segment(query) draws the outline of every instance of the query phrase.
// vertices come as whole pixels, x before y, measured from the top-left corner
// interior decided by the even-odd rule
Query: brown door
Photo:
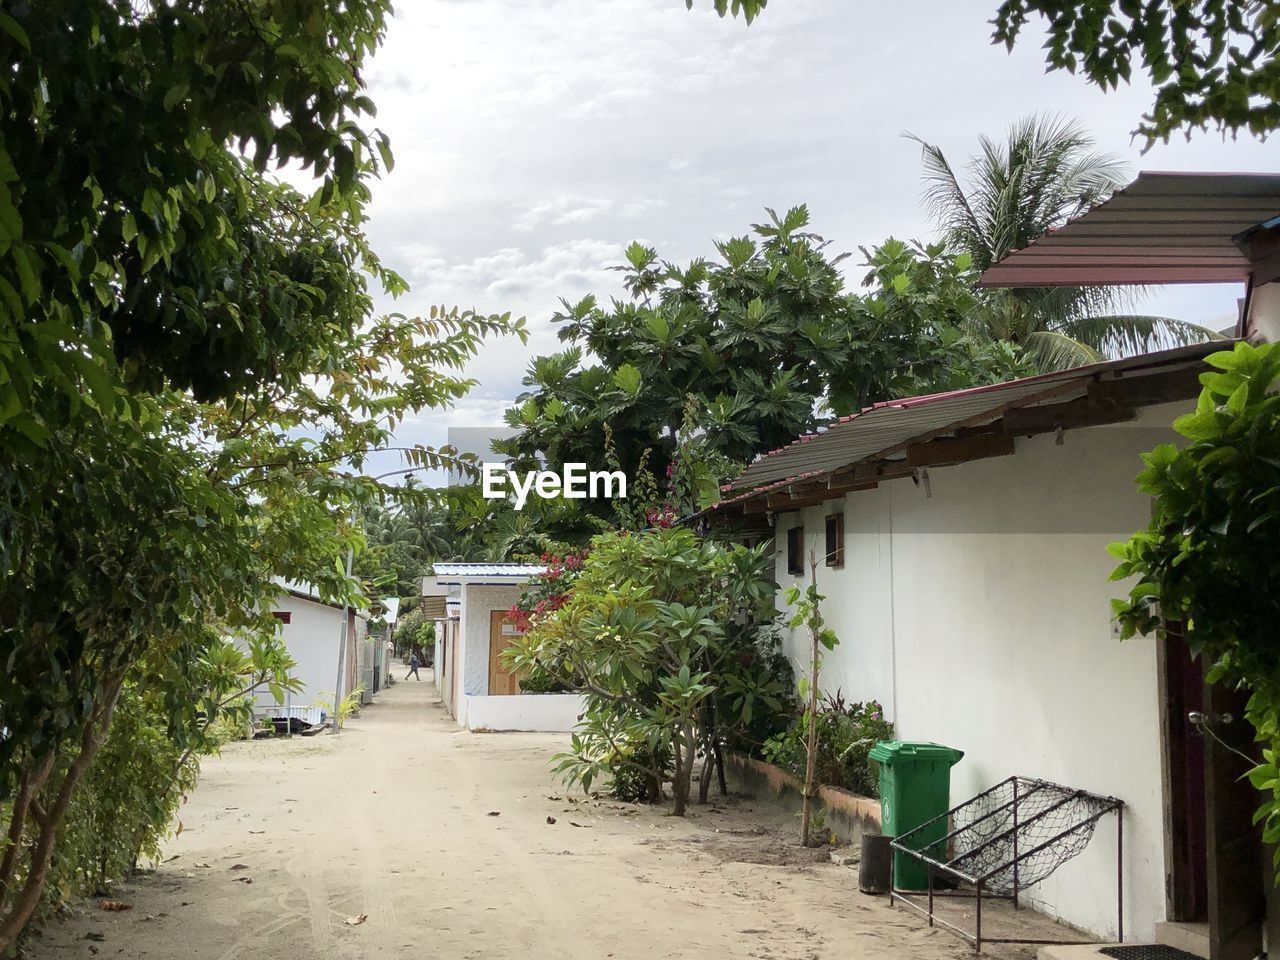
[[[1161,709],[1161,731],[1164,748],[1164,787],[1167,918],[1174,921],[1202,923],[1208,921],[1208,881],[1204,736],[1191,723],[1189,717],[1204,707],[1204,685],[1201,667],[1192,657],[1179,624],[1170,623],[1166,625],[1166,637],[1157,646]]]
[[[493,610],[491,614],[490,646],[489,655],[489,682],[488,691],[490,695],[514,695],[520,692],[519,680],[515,674],[510,672],[501,660],[501,653],[511,645],[513,637],[517,635],[515,623],[508,619],[506,610]]]
[[[1206,732],[1204,736],[1208,879],[1208,911],[1211,960],[1252,960],[1262,952],[1262,933],[1265,911],[1263,848],[1259,829],[1251,819],[1262,797],[1242,776],[1250,766],[1240,752],[1252,757],[1257,751],[1251,725],[1243,718],[1248,695],[1216,684],[1205,686],[1204,707]]]

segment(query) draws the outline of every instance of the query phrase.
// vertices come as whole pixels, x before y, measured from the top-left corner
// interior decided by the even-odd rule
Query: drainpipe
[[[886,484],[886,490],[888,501],[889,570],[890,622],[890,647],[891,713],[893,720],[895,736],[898,736],[897,685],[898,674],[897,667],[896,632],[896,570],[894,560],[894,539],[893,518],[894,514],[893,495],[893,484]]]

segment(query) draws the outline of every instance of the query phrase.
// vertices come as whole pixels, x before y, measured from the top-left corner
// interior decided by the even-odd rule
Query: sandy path
[[[565,739],[554,735],[460,733],[434,702],[429,683],[398,682],[339,735],[233,744],[207,765],[200,786],[182,813],[184,830],[169,846],[174,859],[115,893],[135,907],[124,914],[103,914],[93,904],[31,941],[32,960],[117,956],[181,960],[347,960],[353,958],[652,958],[958,958],[971,955],[959,941],[857,892],[855,870],[818,861],[789,844],[796,826],[739,801],[701,810],[684,822],[660,810],[564,797],[545,762]],[[368,922],[350,927],[343,921],[364,912]]]

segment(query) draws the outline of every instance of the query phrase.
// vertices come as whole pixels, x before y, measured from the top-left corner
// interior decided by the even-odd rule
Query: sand
[[[856,870],[796,845],[797,822],[749,799],[723,798],[681,820],[658,808],[567,795],[546,762],[568,739],[562,735],[460,733],[438,705],[430,683],[409,681],[395,684],[337,736],[234,743],[206,764],[200,785],[181,812],[182,829],[155,871],[116,887],[111,895],[133,909],[107,914],[91,899],[45,929],[28,944],[31,960],[118,956],[159,960],[345,960],[349,958],[677,958],[907,958],[953,960],[972,955],[965,943],[878,898],[858,894]]]

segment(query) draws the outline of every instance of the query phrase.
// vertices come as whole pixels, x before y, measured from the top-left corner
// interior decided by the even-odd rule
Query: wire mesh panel
[[[1068,861],[1081,854],[1089,844],[1100,820],[1109,813],[1117,813],[1117,833],[1122,834],[1122,801],[1034,778],[1012,777],[893,840],[892,847],[923,863],[929,870],[929,922],[936,920],[933,909],[935,875],[976,888],[978,899],[977,926],[974,935],[955,929],[981,947],[981,902],[983,895],[1010,898],[1017,905],[1019,891],[1043,880]],[[1117,908],[1122,917],[1122,851],[1117,849]],[[907,891],[896,890],[890,895],[916,908]],[[939,821],[947,828],[939,834]]]
[[[986,880],[986,889],[999,893],[1012,893],[1016,884],[1019,889],[1044,880],[1067,861],[1081,854],[1091,840],[1100,816],[1114,808],[1117,801],[1044,781],[1015,778],[1000,785],[996,792],[983,795],[982,802],[962,810],[953,818],[960,842],[950,863]]]

